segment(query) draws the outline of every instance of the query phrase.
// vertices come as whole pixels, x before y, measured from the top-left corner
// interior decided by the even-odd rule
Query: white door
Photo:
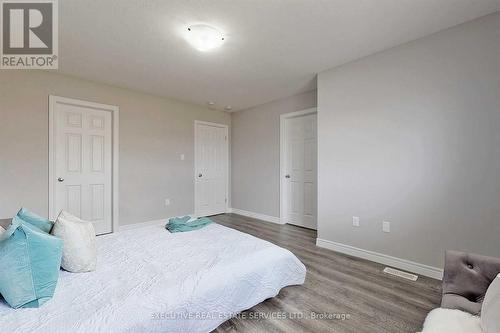
[[[96,104],[70,100],[51,101],[52,122],[51,145],[53,163],[51,175],[52,188],[51,201],[51,217],[55,218],[60,211],[64,210],[85,220],[93,222],[97,234],[112,233],[112,113],[108,110],[99,109]]]
[[[284,166],[282,169],[282,177],[284,188],[283,198],[284,222],[314,229],[317,229],[317,121],[317,115],[316,113],[284,119],[284,134],[283,138],[285,142],[282,146],[284,149]]]
[[[225,125],[214,124],[196,121],[195,124],[195,214],[198,216],[206,216],[225,213],[227,205],[228,154],[228,127]]]

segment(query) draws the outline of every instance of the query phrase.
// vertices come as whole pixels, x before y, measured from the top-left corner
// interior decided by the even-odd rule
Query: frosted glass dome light
[[[193,25],[187,28],[186,38],[189,44],[190,44],[196,49],[203,52],[209,51],[213,49],[221,46],[224,42],[224,36],[220,31],[213,27],[208,25],[202,24],[196,24],[198,25]]]

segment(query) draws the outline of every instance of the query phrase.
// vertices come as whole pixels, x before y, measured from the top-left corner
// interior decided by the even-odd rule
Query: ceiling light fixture
[[[202,24],[196,24],[198,25],[193,25],[187,28],[186,38],[188,42],[195,48],[200,51],[204,52],[209,51],[220,46],[224,43],[224,36],[220,31],[213,27],[208,25]]]
[[[227,111],[231,111],[232,110],[232,106],[228,105],[227,106],[226,105],[224,109]]]

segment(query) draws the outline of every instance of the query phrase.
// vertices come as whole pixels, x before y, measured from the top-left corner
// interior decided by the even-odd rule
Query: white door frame
[[[56,156],[54,146],[56,144],[54,136],[55,124],[56,119],[55,114],[55,107],[57,103],[67,104],[72,105],[92,108],[110,112],[112,120],[112,208],[112,233],[119,231],[119,106],[103,104],[81,100],[57,96],[53,95],[49,95],[49,185],[49,219],[55,220],[57,212],[54,211],[55,200],[54,199],[55,192],[53,179],[55,179],[55,160]]]
[[[286,165],[285,161],[286,157],[285,154],[286,148],[286,144],[285,121],[288,119],[307,115],[312,114],[317,114],[317,108],[315,107],[299,111],[282,114],[280,116],[280,223],[283,224],[288,223],[285,219],[285,203],[287,198],[285,196],[286,194],[284,190],[285,188],[285,177],[286,173],[285,166]]]
[[[212,126],[222,128],[225,130],[226,144],[226,189],[226,193],[225,212],[228,213],[229,211],[230,194],[229,189],[229,177],[230,173],[229,156],[229,126],[225,124],[195,120],[194,123],[194,168],[193,172],[194,190],[194,211],[197,216],[198,212],[196,205],[197,191],[196,181],[197,177],[197,144],[197,133],[196,128],[198,124]]]

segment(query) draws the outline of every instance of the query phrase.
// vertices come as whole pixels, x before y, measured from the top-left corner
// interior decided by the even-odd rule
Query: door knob
[[[198,173],[198,177],[201,178],[202,176],[201,172],[199,175]]]
[[[286,177],[285,178],[289,179],[290,177],[290,175],[288,174],[284,176]]]
[[[57,180],[59,181],[57,182],[64,182],[64,178],[59,177]]]

